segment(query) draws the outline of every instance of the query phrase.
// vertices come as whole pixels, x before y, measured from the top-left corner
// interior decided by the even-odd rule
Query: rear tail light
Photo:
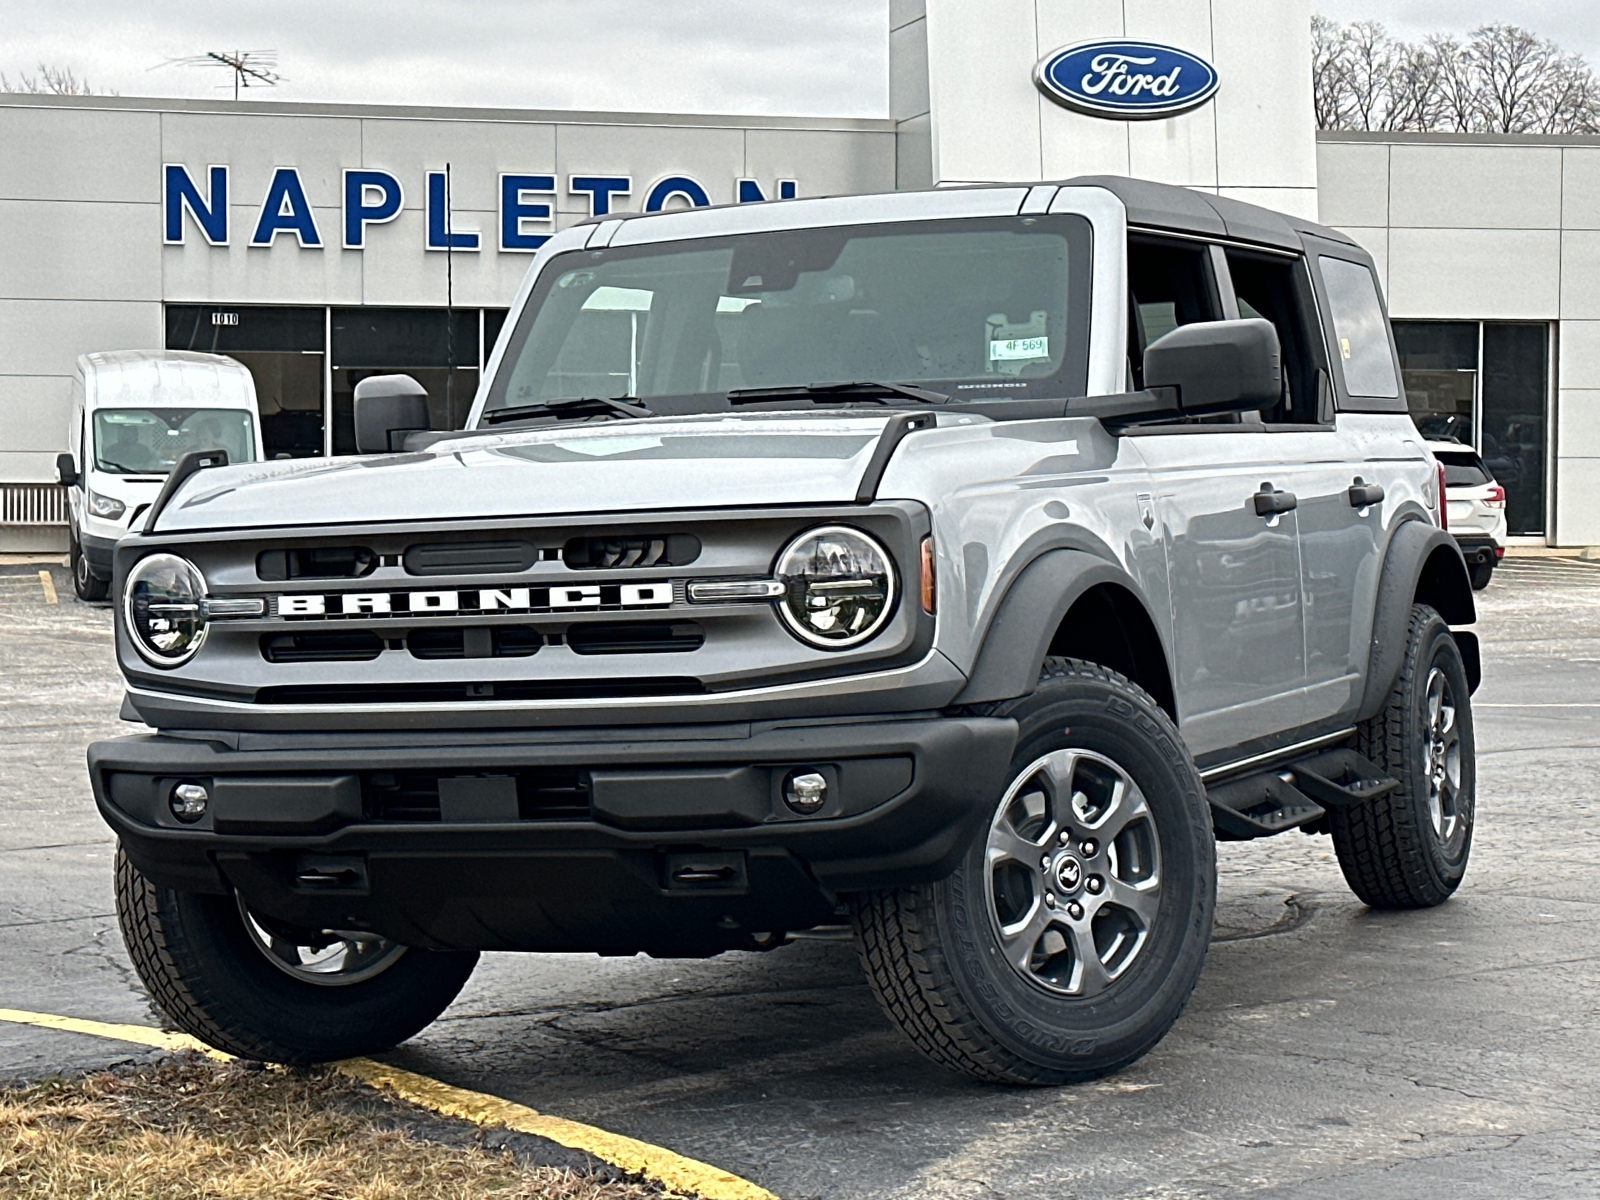
[[[1491,488],[1485,502],[1491,506],[1500,507],[1504,507],[1506,502],[1506,493],[1503,487],[1498,484],[1494,484]]]
[[[1442,463],[1437,463],[1437,488],[1439,527],[1443,530],[1448,530],[1448,523],[1445,474],[1445,469]]]

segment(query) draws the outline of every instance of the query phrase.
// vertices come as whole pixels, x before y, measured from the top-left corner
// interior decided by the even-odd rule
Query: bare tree
[[[1313,23],[1315,111],[1320,128],[1430,132],[1581,133],[1600,131],[1600,82],[1586,60],[1527,30],[1504,24],[1489,24],[1474,30],[1465,43],[1440,33],[1415,44],[1393,39],[1379,22],[1337,23],[1318,16]]]
[[[89,96],[95,93],[86,79],[80,80],[70,68],[40,63],[34,76],[20,72],[15,82],[0,71],[0,93],[48,94],[70,96]],[[117,95],[114,91],[105,94]]]

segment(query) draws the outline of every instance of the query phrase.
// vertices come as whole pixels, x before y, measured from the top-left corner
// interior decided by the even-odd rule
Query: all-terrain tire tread
[[[1408,706],[1419,672],[1427,670],[1428,661],[1421,656],[1420,634],[1429,624],[1441,619],[1433,608],[1418,603],[1412,607],[1406,652],[1400,673],[1382,711],[1357,728],[1357,750],[1403,784],[1388,795],[1330,813],[1330,827],[1339,864],[1349,886],[1359,899],[1373,908],[1412,909],[1436,906],[1447,898],[1454,889],[1442,890],[1428,868],[1426,832],[1418,826],[1417,809],[1409,790],[1410,772],[1406,760],[1407,724],[1413,717]]]
[[[920,889],[904,888],[853,895],[852,914],[861,964],[882,1011],[929,1060],[987,1081],[1042,1086],[1088,1081],[1120,1070],[1146,1053],[1144,1047],[1118,1061],[1079,1071],[1055,1069],[1030,1062],[1003,1047],[965,1004],[954,987],[940,985],[953,977],[942,948],[930,933],[931,915],[926,893]],[[1092,681],[1134,693],[1153,710],[1160,711],[1157,702],[1124,675],[1101,665],[1078,659],[1046,658],[1039,683],[1060,679]],[[1017,703],[1016,699],[971,707],[972,715],[1004,715]],[[1148,1044],[1158,1043],[1182,1014],[1190,999],[1188,994]]]

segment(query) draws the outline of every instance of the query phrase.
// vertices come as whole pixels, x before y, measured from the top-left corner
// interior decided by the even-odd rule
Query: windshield
[[[101,471],[124,474],[167,474],[181,455],[194,450],[225,449],[230,463],[254,461],[254,434],[252,414],[240,409],[178,408],[117,408],[97,410],[94,415],[95,466]]]
[[[730,390],[862,381],[908,383],[966,400],[1082,395],[1087,371],[1090,227],[1083,217],[1066,215],[819,228],[570,252],[545,267],[507,346],[483,411],[586,397],[638,397],[660,413],[727,409]]]

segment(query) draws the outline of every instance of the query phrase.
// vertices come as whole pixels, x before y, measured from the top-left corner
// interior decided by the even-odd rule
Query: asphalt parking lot
[[[1458,897],[1440,909],[1405,915],[1367,911],[1346,890],[1327,839],[1298,836],[1221,847],[1218,936],[1190,1010],[1155,1052],[1119,1076],[1083,1087],[1022,1091],[979,1086],[925,1064],[877,1012],[846,941],[805,940],[766,955],[734,954],[703,962],[488,955],[458,1001],[433,1028],[388,1057],[402,1067],[662,1145],[734,1171],[785,1197],[1076,1197],[1529,1198],[1600,1194],[1600,842],[1592,830],[1600,811],[1600,564],[1510,559],[1479,601],[1487,682],[1476,698],[1480,815],[1473,865]],[[116,719],[121,692],[110,654],[110,609],[76,603],[64,570],[54,570],[55,604],[32,566],[0,568],[0,1005],[129,1023],[152,1021],[111,915],[110,842],[88,796],[82,752],[89,740],[133,730]],[[0,1025],[0,1078],[44,1076],[128,1057],[127,1048],[66,1034]]]

